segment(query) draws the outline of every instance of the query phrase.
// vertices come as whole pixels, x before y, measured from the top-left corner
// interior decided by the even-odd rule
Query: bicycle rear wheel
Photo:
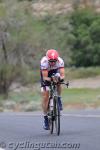
[[[54,114],[55,112],[55,126],[57,135],[59,136],[60,132],[60,111],[58,101],[58,97],[56,97],[55,100],[54,104],[55,103],[54,107],[55,106],[55,107],[54,110],[55,108]]]

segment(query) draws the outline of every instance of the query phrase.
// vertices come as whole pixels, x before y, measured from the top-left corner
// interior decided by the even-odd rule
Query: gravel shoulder
[[[98,77],[93,77],[82,79],[78,79],[72,80],[71,79],[69,88],[100,88],[100,76],[96,76]]]

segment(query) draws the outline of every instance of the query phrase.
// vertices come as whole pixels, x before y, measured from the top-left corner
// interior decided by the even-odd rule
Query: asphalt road
[[[100,110],[85,110],[83,111],[73,111],[63,112],[62,116],[61,117],[61,132],[60,136],[58,136],[54,133],[53,135],[50,135],[49,131],[45,131],[42,127],[42,116],[40,112],[32,113],[0,113],[0,146],[1,146],[3,150],[55,150],[59,149],[60,150],[72,150],[76,149],[83,150],[100,150]]]

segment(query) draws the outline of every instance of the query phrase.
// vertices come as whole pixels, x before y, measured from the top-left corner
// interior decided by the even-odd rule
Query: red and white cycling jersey
[[[54,66],[50,66],[50,65],[46,56],[45,56],[41,59],[40,68],[42,70],[48,70],[49,71],[57,69],[64,68],[64,62],[62,58],[60,57],[58,57],[58,61],[56,62]]]

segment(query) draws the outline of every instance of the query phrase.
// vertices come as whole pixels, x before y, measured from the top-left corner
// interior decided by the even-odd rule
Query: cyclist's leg
[[[48,130],[49,129],[48,118],[47,116],[48,108],[49,94],[49,86],[45,84],[47,83],[44,83],[42,75],[42,72],[41,75],[41,86],[42,100],[42,106],[44,118],[44,127],[43,125],[44,129]]]
[[[49,88],[50,87],[46,86],[41,88],[42,98],[42,108],[45,115],[47,114],[48,109],[49,95]]]
[[[48,130],[49,129],[48,116],[47,117],[48,107],[49,95],[49,91],[43,90],[42,93],[43,100],[42,101],[42,105],[44,116],[44,126],[43,124],[44,129]]]
[[[62,88],[61,89],[61,84],[58,84],[57,87],[58,95],[61,96]]]
[[[42,75],[42,72],[41,75],[41,84],[42,88],[41,88],[43,100],[42,102],[42,106],[44,114],[46,115],[48,111],[48,107],[49,97],[49,83],[47,82],[44,83]],[[48,77],[51,77],[53,73],[57,73],[57,69],[53,69],[55,70],[48,71]]]

